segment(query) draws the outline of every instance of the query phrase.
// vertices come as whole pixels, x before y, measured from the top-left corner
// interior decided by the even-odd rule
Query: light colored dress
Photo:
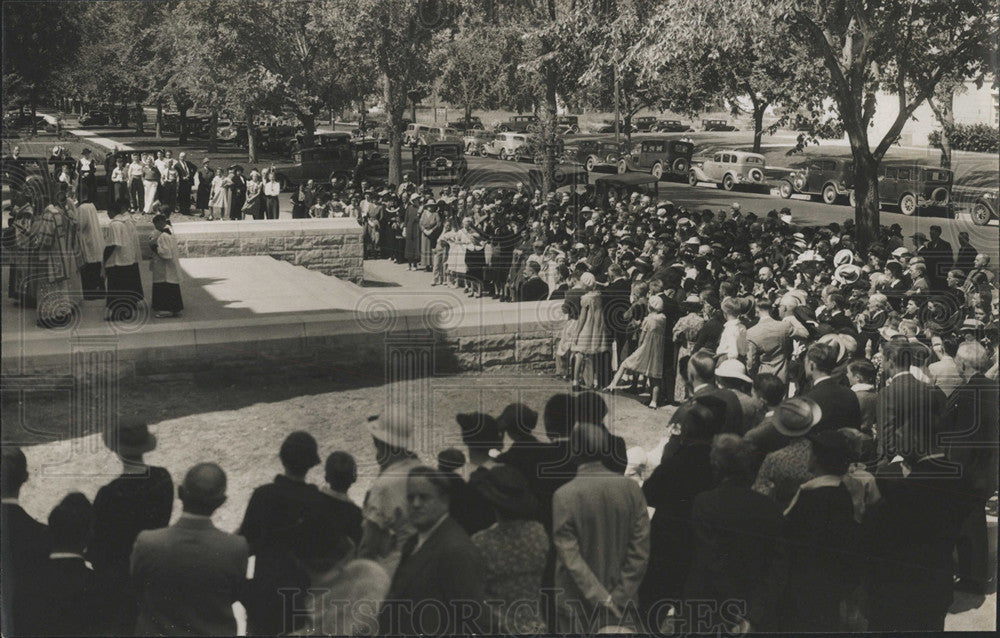
[[[635,351],[621,363],[625,368],[649,378],[658,379],[662,378],[664,362],[664,344],[666,325],[666,319],[663,313],[651,312],[643,321],[638,345]]]
[[[604,321],[602,300],[599,291],[589,291],[581,298],[581,311],[577,326],[577,335],[571,350],[583,354],[596,354],[607,352],[610,348],[610,336]]]
[[[469,271],[466,262],[466,254],[468,247],[474,243],[474,239],[471,233],[463,228],[455,231],[449,235],[448,241],[449,249],[447,261],[447,269],[451,272],[461,274],[465,274]]]

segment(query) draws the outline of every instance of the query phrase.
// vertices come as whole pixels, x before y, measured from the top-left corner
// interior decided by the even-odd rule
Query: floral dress
[[[540,613],[539,602],[542,578],[549,546],[548,536],[541,523],[531,520],[504,520],[472,535],[472,541],[482,554],[485,570],[485,589],[486,599],[492,601],[502,601],[500,605],[490,606],[493,615],[490,633],[520,634],[532,634],[546,632],[546,626]]]

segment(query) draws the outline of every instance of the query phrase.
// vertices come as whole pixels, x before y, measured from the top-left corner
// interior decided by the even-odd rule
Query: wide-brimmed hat
[[[511,466],[503,465],[498,465],[489,470],[477,484],[477,492],[493,506],[505,513],[517,514],[521,518],[529,518],[538,508],[538,501],[530,490],[527,480],[520,471]]]
[[[908,248],[904,247],[899,247],[892,251],[892,256],[897,257],[901,257],[907,255],[911,255],[912,253]]]
[[[835,266],[841,266],[847,264],[853,264],[855,257],[853,252],[849,249],[840,249],[835,255],[833,262]]]
[[[468,447],[493,448],[502,445],[502,436],[499,424],[491,415],[481,412],[457,414],[455,418],[461,429],[462,440]]]
[[[822,416],[822,411],[819,405],[813,400],[803,397],[797,397],[785,401],[776,408],[775,413],[774,425],[776,430],[789,437],[799,437],[808,433],[820,420]]]
[[[413,426],[403,417],[391,413],[384,416],[372,416],[368,418],[367,426],[371,435],[382,442],[397,448],[412,450],[413,444]]]
[[[737,359],[725,359],[715,368],[715,376],[718,377],[736,379],[748,383],[753,383],[753,381],[747,374],[745,365]]]
[[[985,324],[981,321],[973,318],[969,318],[965,319],[959,329],[960,332],[975,332],[980,330],[984,328]]]
[[[148,426],[145,421],[133,416],[121,416],[117,427],[113,427],[106,430],[103,437],[105,445],[112,451],[120,455],[131,456],[146,453],[156,448],[157,442],[156,436],[149,432]]]
[[[834,279],[844,284],[850,285],[856,283],[860,278],[862,271],[860,267],[854,264],[846,263],[837,267],[834,274]]]

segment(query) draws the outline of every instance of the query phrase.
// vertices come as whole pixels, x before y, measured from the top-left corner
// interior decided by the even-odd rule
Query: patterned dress
[[[484,558],[487,600],[503,601],[501,605],[493,607],[493,623],[490,633],[531,634],[546,632],[546,625],[542,619],[539,607],[541,583],[549,546],[548,536],[540,522],[529,520],[504,520],[474,534],[471,539]]]
[[[576,338],[571,350],[578,353],[592,355],[608,351],[610,347],[610,337],[604,321],[603,308],[600,292],[590,291],[581,298],[581,310],[578,322]]]
[[[666,326],[666,319],[663,313],[652,312],[643,320],[639,342],[635,351],[621,363],[625,368],[648,378],[657,379],[662,378],[664,362],[664,342]]]

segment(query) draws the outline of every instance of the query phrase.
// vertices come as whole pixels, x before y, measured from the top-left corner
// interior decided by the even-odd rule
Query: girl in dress
[[[150,262],[153,283],[152,296],[152,308],[157,318],[178,317],[183,309],[183,305],[179,283],[178,250],[176,240],[165,215],[158,214],[153,217],[153,225],[156,230],[151,240],[152,256]]]
[[[226,184],[227,177],[220,173],[215,174],[212,180],[210,199],[208,203],[210,212],[208,219],[210,221],[218,219],[222,219],[227,212],[226,207],[226,196],[228,188]]]
[[[247,184],[246,199],[242,209],[243,219],[252,219],[259,220],[264,218],[262,194],[263,184],[261,175],[258,171],[253,171]]]
[[[612,381],[604,390],[613,392],[626,371],[645,377],[647,384],[651,385],[651,400],[649,405],[651,409],[657,409],[664,362],[664,345],[666,321],[663,311],[663,298],[657,295],[649,298],[648,303],[649,313],[643,321],[638,345],[635,351],[622,362]]]
[[[581,299],[581,308],[576,330],[575,340],[571,350],[574,354],[574,366],[573,385],[574,389],[580,389],[589,373],[589,386],[597,390],[597,359],[610,349],[610,337],[604,319],[601,295],[596,289],[596,278],[591,272],[585,272],[580,279],[580,283],[586,292]]]

